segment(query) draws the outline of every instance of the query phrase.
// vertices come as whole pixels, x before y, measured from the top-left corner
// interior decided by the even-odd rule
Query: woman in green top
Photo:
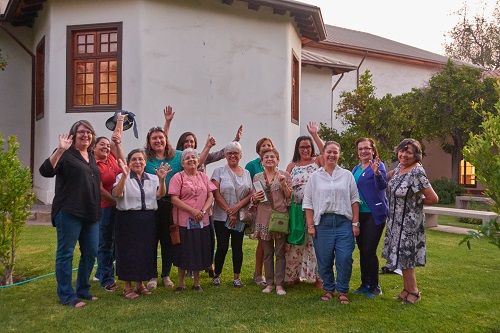
[[[261,160],[260,154],[264,149],[275,148],[271,138],[265,137],[257,141],[256,146],[256,153],[260,156],[246,164],[245,169],[249,171],[252,181],[256,174],[260,173],[264,171]],[[255,266],[254,279],[257,285],[264,286],[266,285],[266,281],[263,275],[263,259],[264,253],[261,241],[258,239],[258,244],[256,250],[256,262]]]

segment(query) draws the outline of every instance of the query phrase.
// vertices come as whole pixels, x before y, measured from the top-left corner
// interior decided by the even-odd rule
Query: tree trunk
[[[13,284],[13,267],[9,267],[11,266],[5,268],[6,276],[5,275],[6,280],[5,284],[8,285]]]
[[[457,134],[453,133],[452,136],[454,144],[451,155],[452,157],[451,179],[454,184],[459,184],[459,169],[460,163],[463,158],[463,145],[464,147],[463,141],[459,133]]]

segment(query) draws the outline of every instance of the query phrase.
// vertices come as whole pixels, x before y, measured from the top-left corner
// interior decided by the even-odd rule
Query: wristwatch
[[[353,221],[352,226],[358,227],[359,229],[360,225],[360,222],[354,222]]]

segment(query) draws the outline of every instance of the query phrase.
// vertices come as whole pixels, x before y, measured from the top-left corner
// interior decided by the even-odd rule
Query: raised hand
[[[235,141],[239,142],[241,138],[242,134],[242,125],[240,125],[238,129],[234,140],[232,141]]]
[[[318,129],[318,124],[315,122],[309,122],[307,125],[307,129],[310,134],[313,135],[317,133],[319,128]]]
[[[280,173],[278,173],[277,178],[277,179],[279,182],[279,183],[283,185],[283,182],[286,182],[286,178],[285,175],[284,175]]]
[[[122,170],[122,177],[126,177],[129,173],[129,169],[125,161],[121,159],[118,159],[118,164],[119,166]]]
[[[169,172],[173,171],[172,170],[171,166],[167,163],[163,164],[164,163],[161,163],[159,168],[156,168],[155,170],[156,174],[160,180],[164,180]]]
[[[377,156],[373,163],[370,159],[369,165],[370,163],[370,166],[374,172],[374,173],[378,175],[379,174],[380,160],[378,156]]]
[[[216,145],[216,139],[209,134],[208,133],[208,137],[206,142],[206,146],[210,147],[210,148]]]
[[[172,111],[172,107],[168,105],[167,105],[164,110],[164,117],[166,122],[171,122],[173,119],[175,114],[176,113]]]
[[[73,142],[73,136],[66,133],[59,135],[59,141],[58,148],[65,150],[69,149],[71,146]]]

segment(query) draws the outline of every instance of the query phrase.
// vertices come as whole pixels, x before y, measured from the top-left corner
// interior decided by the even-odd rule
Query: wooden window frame
[[[44,99],[45,91],[44,87],[45,65],[45,35],[38,44],[36,50],[36,56],[35,79],[35,119],[38,120],[42,119],[44,116]]]
[[[291,122],[298,125],[299,123],[299,103],[300,81],[300,63],[299,59],[293,50],[292,50],[291,85]]]
[[[122,109],[122,36],[123,26],[121,22],[107,23],[69,26],[67,28],[67,42],[66,93],[66,113],[93,112],[108,112]],[[98,33],[104,31],[116,31],[117,35],[117,51],[101,54],[96,45],[95,55],[85,56],[81,56],[75,55],[76,45],[75,36],[82,32],[95,33],[98,37]],[[93,82],[94,105],[75,105],[76,67],[75,63],[78,59],[94,61]],[[96,103],[99,96],[99,67],[98,65],[100,60],[106,60],[117,61],[117,67],[116,71],[117,81],[117,88],[116,104],[108,104],[102,105]],[[97,37],[94,42],[98,44]]]

